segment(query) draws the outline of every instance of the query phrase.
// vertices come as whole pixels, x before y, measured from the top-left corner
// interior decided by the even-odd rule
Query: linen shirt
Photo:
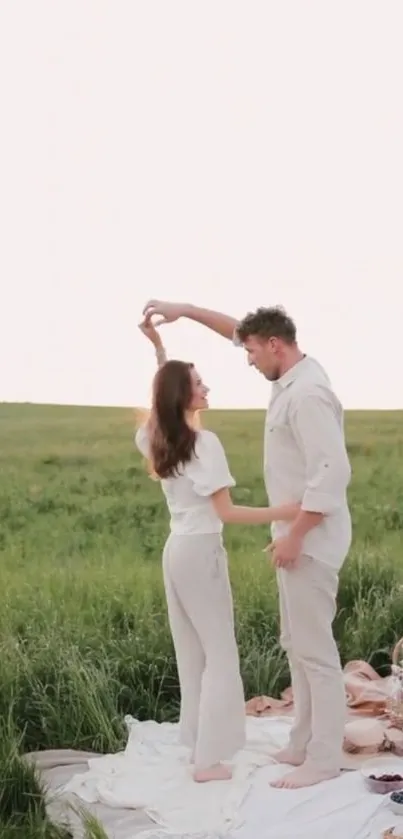
[[[315,359],[307,356],[287,371],[273,386],[265,424],[264,457],[264,477],[270,504],[274,506],[291,502],[301,502],[303,510],[325,514],[322,522],[307,533],[303,541],[303,553],[334,567],[340,567],[348,552],[351,542],[351,520],[347,498],[347,490],[351,477],[351,470],[345,443],[343,409],[331,386],[326,373]],[[275,539],[287,535],[291,527],[290,523],[277,522],[272,525],[272,534]]]

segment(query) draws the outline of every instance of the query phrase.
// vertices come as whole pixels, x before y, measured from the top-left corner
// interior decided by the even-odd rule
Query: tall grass
[[[75,748],[105,752],[120,750],[125,744],[124,714],[160,720],[176,720],[179,700],[178,682],[162,587],[160,557],[167,530],[167,517],[157,484],[148,478],[140,458],[132,447],[133,412],[121,410],[4,405],[0,407],[1,454],[0,513],[0,557],[2,572],[0,599],[0,834],[3,839],[67,839],[66,829],[49,824],[44,808],[40,780],[21,758],[22,752],[44,748]],[[403,634],[402,543],[403,511],[403,412],[353,414],[347,417],[347,433],[354,474],[350,495],[354,524],[354,545],[342,574],[335,630],[343,660],[363,657],[386,674],[394,641]],[[247,695],[280,693],[289,681],[286,663],[278,645],[278,614],[275,578],[262,550],[268,539],[264,528],[231,527],[226,530],[244,682]],[[209,426],[220,433],[238,484],[233,496],[241,503],[266,503],[260,468],[263,415],[259,412],[213,412],[206,418]],[[87,839],[101,839],[100,827],[87,819]]]

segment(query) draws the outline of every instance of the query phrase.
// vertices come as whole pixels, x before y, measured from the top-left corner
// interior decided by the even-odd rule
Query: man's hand
[[[148,301],[143,310],[146,321],[149,321],[154,315],[158,315],[159,319],[153,324],[157,327],[162,324],[174,322],[175,321],[186,314],[187,305],[183,303],[173,303],[166,301],[152,299]]]
[[[290,534],[289,535],[278,539],[271,543],[268,547],[272,555],[272,560],[275,567],[292,569],[296,564],[302,551],[302,540],[300,537]]]

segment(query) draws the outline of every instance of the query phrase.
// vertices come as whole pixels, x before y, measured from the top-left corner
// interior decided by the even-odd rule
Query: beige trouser
[[[165,546],[163,557],[163,570],[169,620],[175,649],[181,693],[180,730],[181,742],[190,748],[196,768],[207,768],[223,760],[229,760],[244,746],[246,719],[243,687],[240,673],[239,658],[234,629],[233,605],[227,565],[227,556],[219,534],[184,536],[171,534]]]
[[[288,655],[295,706],[295,721],[291,732],[290,747],[300,757],[318,770],[331,771],[340,769],[346,716],[346,701],[343,677],[339,655],[332,631],[332,625],[336,612],[336,600],[338,588],[338,571],[310,557],[302,556],[294,570],[278,569],[277,574],[279,593],[281,628],[281,645]]]

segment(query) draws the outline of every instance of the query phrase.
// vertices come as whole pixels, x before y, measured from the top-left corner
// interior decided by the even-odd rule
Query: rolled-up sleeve
[[[242,342],[239,337],[238,331],[238,327],[236,326],[233,332],[232,339],[232,343],[236,348],[242,347]]]
[[[305,395],[301,395],[292,409],[290,415],[291,426],[304,454],[306,467],[306,485],[302,500],[302,510],[316,512],[328,515],[336,511],[345,501],[346,493],[351,477],[351,469],[345,444],[342,424],[330,394],[314,391]]]

